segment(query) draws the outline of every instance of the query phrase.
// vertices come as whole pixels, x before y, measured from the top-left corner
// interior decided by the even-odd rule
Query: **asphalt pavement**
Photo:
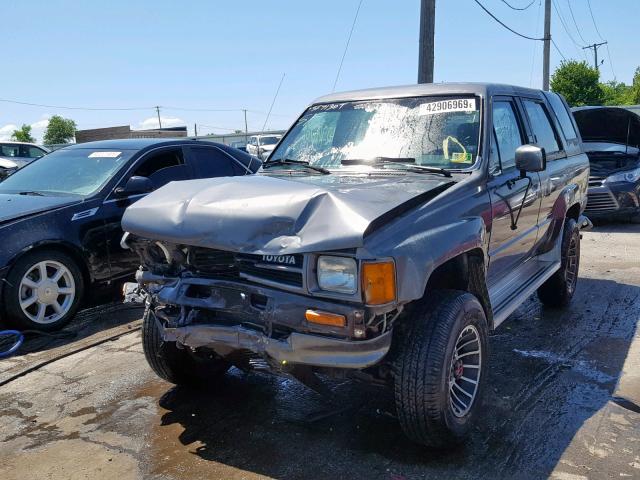
[[[544,309],[534,296],[522,306],[491,336],[491,366],[482,419],[465,446],[449,451],[434,451],[412,444],[403,436],[395,416],[392,399],[385,390],[350,381],[332,382],[333,392],[342,399],[347,411],[334,412],[324,399],[294,381],[258,373],[247,375],[233,369],[220,383],[200,392],[177,387],[157,379],[147,366],[142,353],[139,330],[141,310],[113,303],[84,310],[68,328],[69,335],[27,341],[23,355],[0,361],[0,479],[176,479],[199,478],[242,479],[267,478],[290,479],[454,479],[549,478],[568,480],[611,478],[640,478],[640,332],[636,331],[640,314],[640,225],[604,226],[583,234],[580,281],[572,306],[563,310]]]

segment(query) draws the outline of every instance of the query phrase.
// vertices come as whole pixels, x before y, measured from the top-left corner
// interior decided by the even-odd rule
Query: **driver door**
[[[119,197],[112,192],[105,201],[102,208],[105,216],[105,229],[111,279],[119,278],[130,274],[135,271],[139,262],[138,256],[130,250],[121,248],[120,242],[124,232],[121,227],[121,220],[126,208],[147,194],[137,194],[124,197]],[[128,179],[133,176],[148,177],[151,181],[155,190],[172,181],[186,180],[192,177],[188,166],[185,162],[185,158],[182,147],[171,147],[153,150],[137,160],[127,173],[119,182],[114,189],[125,185]]]
[[[511,97],[493,97],[492,102],[492,137],[489,158],[490,177],[488,185],[491,200],[492,220],[489,247],[489,258],[488,281],[489,287],[528,259],[533,253],[538,231],[538,218],[541,202],[541,185],[538,173],[528,172],[524,178],[515,166],[515,150],[526,142],[525,126],[516,99]]]

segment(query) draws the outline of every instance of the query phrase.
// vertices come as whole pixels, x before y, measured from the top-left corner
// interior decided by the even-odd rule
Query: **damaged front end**
[[[354,250],[317,254],[267,255],[242,253],[156,241],[128,235],[123,240],[123,245],[139,253],[143,265],[135,276],[139,285],[129,287],[124,294],[132,301],[139,299],[142,290],[147,306],[156,318],[163,340],[194,350],[206,350],[245,370],[250,368],[253,360],[260,359],[271,371],[288,373],[297,367],[306,366],[328,370],[362,370],[380,363],[390,349],[393,325],[402,310],[395,303],[395,271],[391,260],[373,262],[356,258]],[[328,264],[329,274],[318,276],[318,268],[326,269]],[[350,278],[354,268],[356,278]],[[328,286],[335,291],[322,290]]]

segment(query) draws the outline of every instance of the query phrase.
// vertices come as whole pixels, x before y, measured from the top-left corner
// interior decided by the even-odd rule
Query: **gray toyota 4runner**
[[[481,395],[487,379],[489,334],[534,292],[548,307],[566,306],[576,289],[580,251],[580,228],[591,225],[583,215],[590,168],[574,120],[563,99],[556,94],[503,85],[483,84],[438,84],[385,88],[334,94],[320,98],[302,113],[255,176],[173,182],[135,203],[125,212],[123,247],[138,250],[144,263],[137,275],[147,305],[143,330],[144,351],[151,367],[161,377],[176,384],[213,383],[232,365],[247,371],[255,364],[266,364],[272,372],[293,376],[316,390],[323,391],[322,375],[346,375],[385,384],[394,389],[399,422],[410,439],[431,446],[447,446],[463,439],[481,410]]]

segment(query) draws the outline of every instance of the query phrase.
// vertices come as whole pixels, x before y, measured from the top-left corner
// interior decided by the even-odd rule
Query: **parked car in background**
[[[235,148],[244,152],[247,152],[247,143],[243,141],[238,141],[240,142],[233,142],[229,145],[233,148]]]
[[[34,160],[43,156],[49,153],[49,150],[43,147],[30,143],[20,142],[2,141],[0,144],[0,159],[5,159],[15,162],[19,168],[20,168]]]
[[[232,365],[248,371],[256,361],[273,372],[292,376],[319,392],[329,391],[317,374],[364,379],[394,389],[399,422],[408,436],[416,442],[441,447],[460,442],[483,413],[480,400],[489,374],[488,335],[534,292],[549,307],[567,306],[577,286],[580,253],[580,227],[591,225],[583,215],[590,167],[569,109],[558,94],[494,84],[425,84],[332,94],[316,100],[290,128],[257,175],[190,183],[188,189],[171,183],[128,208],[122,220],[131,248],[140,251],[143,267],[135,276],[147,294],[142,343],[148,363],[160,377],[178,384],[200,383],[210,386]]]
[[[58,329],[72,318],[86,292],[95,284],[105,284],[131,275],[140,263],[136,255],[120,246],[122,234],[120,220],[125,209],[151,191],[172,181],[252,174],[259,168],[260,162],[249,155],[224,145],[201,141],[183,140],[129,139],[84,143],[57,150],[23,167],[0,183],[0,318],[20,328],[46,330]]]
[[[248,153],[262,159],[266,159],[273,150],[282,137],[282,135],[276,135],[268,134],[266,135],[255,135],[250,137],[246,146]]]
[[[621,107],[597,107],[575,107],[574,116],[582,137],[584,148],[590,160],[591,170],[589,181],[588,201],[585,213],[591,218],[597,220],[629,220],[640,223],[640,116],[629,109]]]
[[[4,158],[0,158],[0,181],[10,175],[18,169],[18,165],[14,161]]]

